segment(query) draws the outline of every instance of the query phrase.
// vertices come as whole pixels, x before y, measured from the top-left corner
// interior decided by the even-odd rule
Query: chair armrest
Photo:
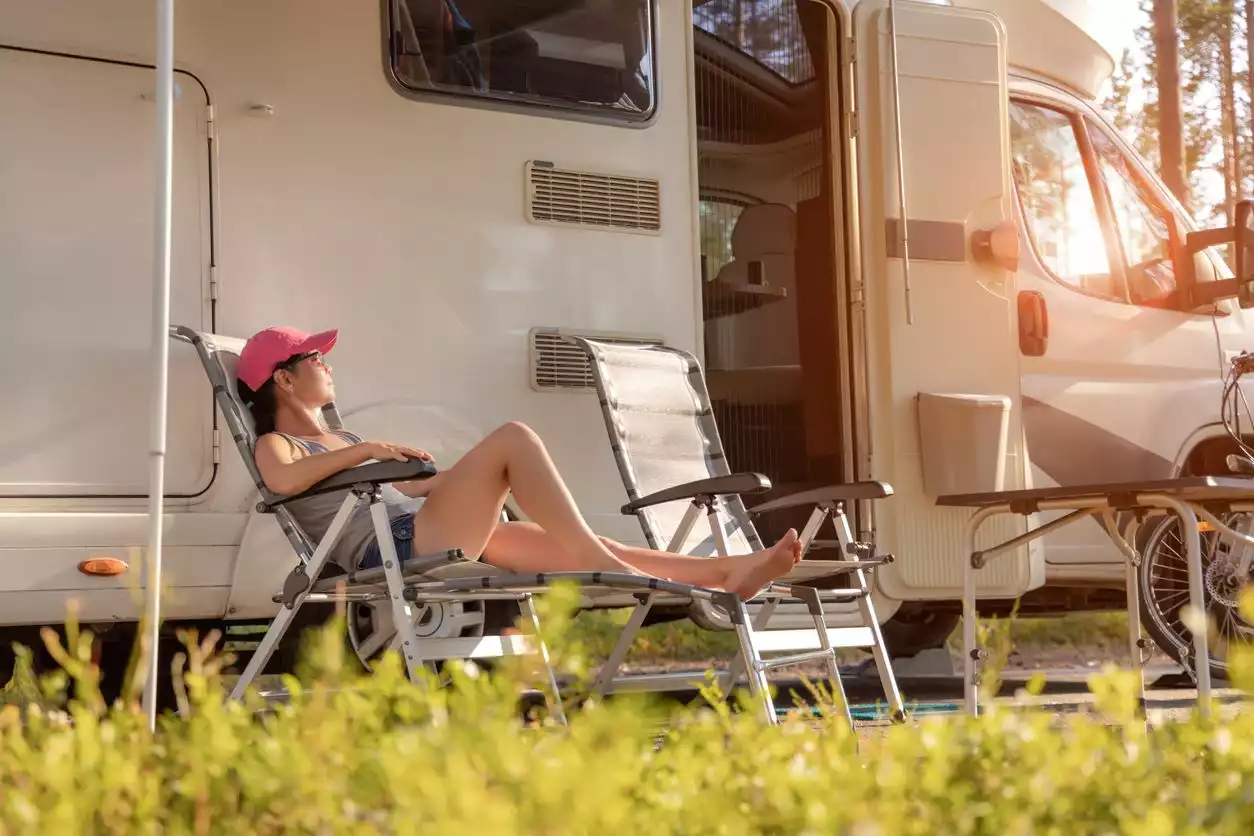
[[[705,498],[712,498],[719,495],[763,493],[771,488],[771,482],[766,476],[758,473],[742,473],[699,480],[665,489],[633,501],[622,507],[622,513],[630,515],[646,507],[678,500]]]
[[[413,459],[404,462],[388,461],[361,465],[340,471],[322,480],[300,494],[288,496],[284,495],[275,495],[265,503],[272,508],[303,498],[347,489],[360,484],[379,485],[389,483],[430,478],[438,472],[434,462],[421,459]]]
[[[861,482],[836,484],[815,489],[804,490],[774,499],[749,509],[749,513],[753,515],[827,502],[838,502],[886,498],[894,493],[889,483],[874,481]]]

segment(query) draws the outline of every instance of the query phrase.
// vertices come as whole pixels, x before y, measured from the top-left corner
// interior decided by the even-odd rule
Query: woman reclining
[[[512,421],[493,431],[451,467],[429,478],[382,487],[397,553],[401,558],[459,548],[467,555],[513,572],[607,571],[642,575],[731,592],[747,600],[791,569],[802,553],[796,531],[790,529],[773,547],[748,555],[719,558],[696,557],[627,546],[595,534],[582,517],[540,438],[528,426]],[[317,417],[321,408],[334,400],[334,383],[325,357],[339,338],[336,330],[310,335],[288,327],[272,327],[253,335],[242,350],[238,366],[239,392],[252,413],[258,437],[254,460],[267,487],[276,494],[295,495],[337,472],[374,460],[433,459],[426,451],[388,442],[368,442],[348,431],[325,432]],[[363,506],[346,524],[331,557],[347,570],[382,565],[370,516]],[[288,509],[311,537],[321,540],[344,499],[343,491],[294,501]],[[529,522],[500,521],[507,495],[512,493]]]

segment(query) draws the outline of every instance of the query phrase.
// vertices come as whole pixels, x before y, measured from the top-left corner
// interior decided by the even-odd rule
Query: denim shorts
[[[407,513],[393,519],[390,524],[391,531],[397,555],[403,564],[411,555],[414,532],[414,514]],[[382,566],[382,559],[377,537],[372,537],[370,542],[365,551],[360,568],[365,569],[374,568]]]

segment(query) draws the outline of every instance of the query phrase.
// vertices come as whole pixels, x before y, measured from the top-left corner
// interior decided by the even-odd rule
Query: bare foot
[[[734,593],[743,600],[749,600],[759,593],[769,582],[787,573],[801,558],[801,545],[796,530],[791,529],[771,548],[740,558],[734,558],[723,587],[727,591]]]

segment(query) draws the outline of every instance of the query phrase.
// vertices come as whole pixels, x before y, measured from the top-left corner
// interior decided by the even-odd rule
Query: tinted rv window
[[[796,0],[698,0],[694,2],[693,17],[695,25],[758,63],[791,84],[799,84],[814,77],[814,65],[801,23]]]
[[[628,121],[646,121],[655,109],[654,0],[390,0],[390,63],[395,80],[406,90],[600,114]]]
[[[1010,107],[1011,137],[1015,182],[1029,234],[1041,262],[1059,281],[1084,292],[1117,299],[1112,283],[1109,258],[1092,190],[1072,118],[1059,111],[1020,102],[1012,102]]]

